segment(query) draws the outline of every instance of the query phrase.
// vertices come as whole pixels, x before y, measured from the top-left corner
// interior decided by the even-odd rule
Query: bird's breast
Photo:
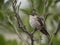
[[[36,18],[30,18],[30,22],[29,20],[31,26],[34,28],[40,29],[38,28],[40,28],[40,24],[37,20]]]

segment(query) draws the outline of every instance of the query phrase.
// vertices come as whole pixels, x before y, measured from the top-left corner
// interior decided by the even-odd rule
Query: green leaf
[[[54,19],[57,23],[58,19],[58,16],[54,16]]]
[[[9,8],[10,7],[13,0],[8,0],[5,4],[4,2],[4,6],[7,8],[8,7]]]
[[[28,15],[31,14],[32,10],[30,9],[20,9],[22,12]]]
[[[35,5],[37,6],[35,6],[37,10],[39,13],[40,14],[42,14],[44,7],[44,2],[41,0],[36,0],[35,3],[36,1]]]
[[[36,39],[39,39],[41,35],[40,31],[36,31],[34,35]]]
[[[0,0],[0,9],[3,4],[4,4],[4,0]]]
[[[48,11],[48,10],[51,5],[53,1],[54,0],[47,0],[47,4],[48,3],[46,7],[46,11]]]
[[[0,0],[0,4],[3,4],[4,2],[4,0]]]
[[[6,45],[6,42],[4,36],[3,37],[0,33],[0,45]]]
[[[60,45],[60,41],[55,37],[53,40],[53,45]]]
[[[7,45],[18,45],[17,41],[15,40],[8,40],[6,44]]]
[[[58,21],[60,17],[60,13],[55,14],[53,15],[53,19],[57,22]]]
[[[0,11],[0,21],[2,21],[4,19],[3,12]]]
[[[20,41],[20,45],[23,45],[23,41]]]
[[[5,23],[0,23],[0,29],[5,32],[10,32],[8,33],[14,32],[13,29],[14,31],[13,27],[12,27],[9,25]]]

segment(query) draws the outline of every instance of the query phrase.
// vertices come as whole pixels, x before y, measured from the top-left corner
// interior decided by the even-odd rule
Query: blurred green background
[[[28,34],[26,34],[20,29],[18,27],[17,21],[14,15],[13,9],[12,6],[12,1],[14,0],[0,0],[0,45],[30,45],[30,40],[29,36],[26,35]],[[60,20],[60,0],[33,0],[33,3],[34,7],[37,11],[39,15],[40,16],[44,17],[43,13],[44,15],[44,10],[46,13],[46,10],[49,14],[47,18],[45,23],[46,23],[47,30],[50,34],[51,35],[55,32],[57,28],[59,28],[60,30],[60,25],[59,23],[59,27],[58,24]],[[29,15],[32,11],[32,7],[31,4],[32,6],[31,0],[16,0],[18,1],[17,4],[17,9],[16,7],[17,11],[18,9],[17,10],[20,1],[21,1],[21,5],[19,9],[19,12],[21,18],[24,24],[30,33],[31,31],[32,33],[33,29],[30,25],[29,22]],[[53,38],[53,45],[60,45],[60,31],[59,31],[57,35]],[[35,44],[36,45],[40,45],[40,38],[41,34],[38,30],[34,35],[35,39],[36,39]],[[41,41],[41,45],[47,45],[47,42],[45,38],[41,38],[44,40]],[[20,34],[21,38],[20,40],[18,36],[15,31],[16,30],[18,30]],[[46,37],[44,35],[41,37]]]

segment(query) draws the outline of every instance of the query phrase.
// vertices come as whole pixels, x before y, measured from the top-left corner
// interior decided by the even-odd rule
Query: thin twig
[[[48,3],[48,1],[47,0],[43,0],[44,5],[43,14],[42,15],[44,16],[45,22],[47,18],[50,14],[48,12],[48,8],[46,12],[46,6]]]
[[[59,32],[60,26],[60,19],[58,23],[57,29],[53,34],[49,43],[49,45],[52,45],[53,39],[57,34]]]
[[[21,2],[19,2],[18,8],[18,12],[19,14],[20,5],[21,7]]]
[[[58,31],[59,33],[60,25],[60,19],[58,23],[57,29],[54,33],[54,35],[57,35]]]
[[[31,0],[32,11],[34,8],[34,4],[33,0]]]
[[[34,33],[38,30],[35,29],[31,34],[31,38],[30,36],[31,40],[31,45],[34,45],[34,41],[36,40],[32,39],[35,37],[33,37]]]
[[[9,15],[8,17],[8,20],[9,22],[13,27],[15,31],[19,38],[20,39],[30,45],[28,42],[23,39],[21,35],[18,31],[16,27],[13,22],[9,19]]]
[[[44,14],[45,22],[46,20],[50,14],[47,12]]]
[[[20,35],[17,29],[14,24],[9,18],[9,17],[8,15],[8,20],[11,25],[13,25],[13,27],[19,38],[20,39],[21,39]]]
[[[48,45],[53,45],[53,40],[54,36],[53,33],[48,42]]]
[[[35,45],[34,44],[33,33],[30,38],[31,38],[31,45]]]

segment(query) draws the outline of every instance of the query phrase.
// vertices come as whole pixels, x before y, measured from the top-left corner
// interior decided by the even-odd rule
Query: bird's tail
[[[45,35],[48,37],[48,41],[49,45],[53,45],[52,41],[50,44],[51,39],[50,35],[45,28],[42,28],[40,31]]]
[[[49,38],[51,36],[49,34],[45,28],[42,28],[40,31]]]

